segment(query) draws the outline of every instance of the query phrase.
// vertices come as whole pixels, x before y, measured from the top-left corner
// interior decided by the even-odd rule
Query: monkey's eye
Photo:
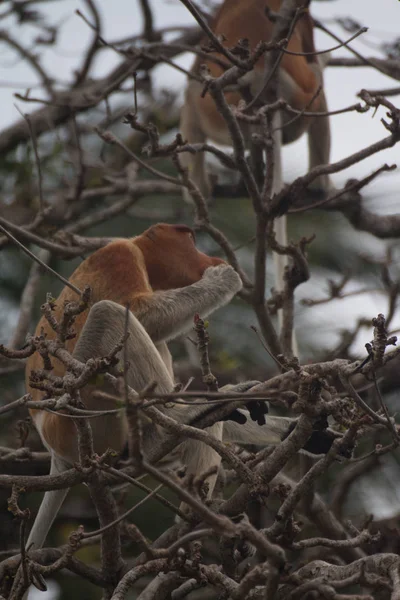
[[[193,233],[189,232],[188,231],[188,236],[193,242],[194,244],[195,240]]]

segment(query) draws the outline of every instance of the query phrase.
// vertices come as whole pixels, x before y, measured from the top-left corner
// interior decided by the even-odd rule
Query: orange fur
[[[308,139],[308,162],[310,170],[330,162],[330,125],[327,104],[323,87],[323,75],[324,61],[312,54],[305,56],[283,53],[278,70],[278,94],[287,104],[296,109],[321,113],[315,116],[295,115],[284,109],[274,113],[272,126],[273,158],[268,168],[272,167],[272,196],[280,192],[284,184],[282,166],[281,145],[293,142],[306,132]],[[227,49],[232,49],[242,39],[248,39],[250,50],[254,51],[260,42],[269,42],[272,38],[275,25],[268,16],[266,7],[276,14],[281,10],[282,0],[226,0],[221,4],[211,27]],[[211,93],[204,93],[204,84],[196,78],[189,78],[181,114],[180,129],[183,138],[189,145],[202,145],[208,140],[221,145],[232,146],[232,138],[227,123],[217,107]],[[207,201],[213,196],[213,182],[207,170],[206,153],[200,148],[185,151],[180,154],[181,165]],[[312,18],[306,9],[297,21],[289,40],[287,50],[297,53],[315,53]],[[253,69],[241,78],[241,83],[248,87],[252,96],[258,98],[261,105],[269,102],[268,90],[264,90],[267,52],[258,61]],[[245,146],[250,149],[253,133],[264,136],[262,126],[239,120]],[[278,289],[282,287],[285,269],[288,264],[288,256],[274,253],[275,271],[275,284]],[[323,174],[311,181],[310,188],[317,193],[328,194],[334,187],[328,175]],[[213,78],[222,75],[224,69],[210,59],[205,61],[203,57],[197,57],[192,68],[193,73],[199,73],[201,64],[205,63]],[[288,245],[286,215],[273,223],[277,242],[284,247]],[[242,97],[240,91],[226,91],[225,95],[228,105],[237,105]],[[183,199],[190,204],[193,200],[187,189],[183,187]],[[311,0],[297,0],[296,6],[308,8]],[[214,56],[227,61],[221,53],[213,52]],[[282,324],[282,311],[277,314]],[[297,353],[295,342],[292,349]]]
[[[123,306],[129,304],[131,312],[135,314],[135,310],[152,295],[154,291],[181,288],[199,281],[207,268],[225,263],[222,259],[207,256],[196,249],[192,230],[183,225],[156,224],[136,238],[118,240],[97,251],[83,262],[70,277],[70,281],[82,290],[87,284],[92,288],[91,306],[101,300],[111,300]],[[46,444],[62,457],[68,457],[70,453],[71,439],[75,439],[76,435],[73,420],[58,415],[36,410],[29,410]],[[37,352],[28,359],[26,371],[26,387],[36,401],[43,397],[43,392],[29,387],[30,372],[43,367],[41,356]],[[77,296],[69,287],[65,287],[57,300],[54,315],[57,320],[61,319],[64,303],[77,300]],[[66,342],[66,348],[72,353],[88,315],[90,307],[76,318],[74,328],[77,333],[75,338]],[[43,316],[36,329],[35,335],[39,335],[42,330],[49,339],[57,336]],[[97,400],[95,407],[89,398],[93,388],[86,385],[83,396],[88,408],[101,410],[110,406],[100,406]],[[64,364],[52,357],[54,367],[53,374],[61,376],[65,371]],[[119,440],[115,439],[115,450],[121,450]],[[107,448],[96,448],[97,453],[103,451]]]
[[[270,41],[274,26],[268,17],[265,10],[266,5],[277,14],[280,10],[281,0],[225,0],[216,15],[212,27],[215,34],[224,38],[223,44],[228,48],[232,47],[241,39],[248,39],[251,51],[262,41]],[[312,100],[320,84],[315,67],[317,57],[311,56],[307,57],[284,54],[279,67],[288,74],[295,83],[286,100],[296,109],[301,110],[307,107],[309,111],[325,110],[324,102],[319,95]],[[200,93],[195,93],[192,98],[200,123],[200,127],[212,138],[217,140],[218,133],[226,130],[226,122],[219,112],[210,94],[201,97]],[[311,17],[307,11],[298,21],[286,49],[295,52],[314,52],[313,25]],[[304,117],[297,120],[290,132],[283,128],[283,144],[298,138],[309,125],[311,118]],[[211,60],[205,61],[203,57],[198,57],[193,66],[193,71],[198,71],[201,64],[206,64],[212,76],[219,77],[224,69]],[[264,54],[255,66],[255,79],[262,81],[266,54]],[[226,92],[226,98],[229,104],[236,105],[242,97],[240,92]],[[211,54],[223,59],[220,53],[215,52]],[[300,0],[299,5],[309,4],[304,0]]]

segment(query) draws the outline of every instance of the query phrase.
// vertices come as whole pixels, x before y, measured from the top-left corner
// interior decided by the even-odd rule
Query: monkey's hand
[[[264,415],[269,413],[268,405],[264,400],[253,400],[246,403],[246,407],[250,414],[251,419],[256,422],[261,426],[266,424],[265,416]],[[261,383],[255,380],[240,383],[236,385],[229,384],[223,387],[220,391],[240,393],[244,393]],[[242,424],[246,423],[247,419],[246,415],[238,409],[235,409],[223,419],[225,421],[230,420]]]
[[[211,289],[221,289],[224,293],[229,294],[230,298],[231,298],[242,289],[242,282],[240,277],[234,269],[230,265],[222,264],[217,266],[213,266],[206,269],[203,275],[202,281],[209,283]]]

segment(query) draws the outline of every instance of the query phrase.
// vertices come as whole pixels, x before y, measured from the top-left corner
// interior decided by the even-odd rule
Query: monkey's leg
[[[156,391],[161,394],[173,391],[174,384],[166,366],[160,356],[151,339],[139,321],[133,314],[129,312],[128,327],[129,335],[126,346],[126,359],[130,366],[127,375],[127,382],[133,389],[140,391],[153,381],[157,383]],[[95,304],[92,308],[74,352],[74,357],[81,361],[85,361],[93,357],[107,356],[119,341],[124,333],[126,312],[122,306],[110,301],[102,301]],[[201,442],[190,440],[183,444],[182,452],[189,473],[198,475],[213,466],[218,467],[220,463],[220,456],[211,448]],[[160,432],[154,425],[145,427],[143,441],[145,446],[156,443]],[[188,407],[176,405],[172,417],[184,419],[187,414]],[[218,439],[222,439],[222,423],[218,423],[207,430]],[[93,436],[96,448],[96,422],[101,419],[94,419],[92,422]],[[209,495],[211,495],[216,479],[216,474],[209,481]],[[109,445],[113,447],[113,439],[109,439]],[[119,368],[124,364],[122,356]],[[90,409],[97,409],[92,403]],[[109,422],[111,417],[106,417]]]
[[[127,376],[127,383],[135,390],[140,391],[150,383],[156,381],[159,393],[169,393],[173,388],[173,382],[166,367],[147,332],[135,316],[129,311],[127,328],[128,338],[126,344],[126,357],[122,356],[122,351],[118,369],[122,369],[125,358],[129,365]],[[126,308],[112,301],[104,300],[93,304],[74,351],[74,357],[84,363],[91,358],[107,356],[120,342],[125,332]]]

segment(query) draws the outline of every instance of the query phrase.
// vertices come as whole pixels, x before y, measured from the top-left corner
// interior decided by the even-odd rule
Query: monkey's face
[[[192,229],[185,225],[171,225],[162,223],[151,227],[135,240],[141,249],[144,255],[150,283],[154,290],[161,290],[181,288],[193,284],[201,279],[205,270],[209,267],[225,263],[223,259],[208,256],[197,249],[195,243],[195,235]]]

